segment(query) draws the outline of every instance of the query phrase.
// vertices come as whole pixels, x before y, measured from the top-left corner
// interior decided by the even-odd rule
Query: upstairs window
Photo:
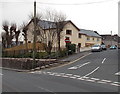
[[[87,40],[90,40],[89,36],[88,38],[87,36]]]
[[[79,38],[81,38],[81,34],[79,32],[78,37]]]
[[[99,41],[99,38],[97,38],[97,41]]]
[[[72,35],[72,30],[66,30],[66,34],[68,35]]]

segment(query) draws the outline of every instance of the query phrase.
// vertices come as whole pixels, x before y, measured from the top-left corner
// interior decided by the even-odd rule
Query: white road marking
[[[68,77],[74,79],[77,77]]]
[[[90,77],[83,76],[82,78],[84,79],[88,79]]]
[[[91,62],[86,62],[88,63],[85,63],[78,67],[80,68],[90,63]]]
[[[112,81],[108,80],[101,80],[101,81],[110,83]]]
[[[66,73],[60,73],[58,74],[64,75]]]
[[[1,72],[0,75],[3,75]]]
[[[60,66],[54,67],[46,70],[49,70],[62,67],[68,65],[69,65],[78,61],[81,59],[82,59],[87,56],[93,53],[89,53],[73,61],[66,64],[64,64]]]
[[[120,84],[120,82],[112,82],[115,84]]]
[[[69,76],[74,75],[72,74],[65,74]]]
[[[60,74],[56,74],[55,76],[62,76]]]
[[[98,67],[96,68],[91,72],[87,74],[84,76],[82,77],[84,77],[88,76],[92,74],[100,68]]]
[[[94,80],[86,79],[85,81],[96,82]]]
[[[32,73],[36,73],[34,72],[29,72]]]
[[[115,73],[115,75],[120,75],[120,72],[116,72],[118,73]]]
[[[64,75],[61,77],[68,77],[70,76]]]
[[[56,94],[56,93],[52,91],[45,88],[39,86],[38,88],[39,88],[48,92],[50,92],[54,94]]]
[[[36,73],[41,74],[43,73],[40,71],[36,71]]]
[[[42,72],[44,74],[48,74],[46,72]]]
[[[99,67],[97,67],[97,68],[85,76],[82,76],[82,77],[78,75],[70,74],[62,73],[48,72],[40,72],[41,73],[50,75],[55,76],[63,77],[75,79],[86,81],[93,82],[101,84],[107,84],[115,86],[118,86],[116,87],[120,86],[120,82],[113,82],[109,80],[105,80],[103,79],[101,80],[97,78],[91,78],[86,76],[89,75],[95,72]],[[39,73],[38,71],[36,72],[29,72],[32,73]],[[0,74],[0,75],[4,75],[2,74]]]
[[[82,57],[75,60],[71,62],[70,63],[70,64],[76,62],[85,57],[93,53],[89,53],[89,54],[82,56]]]
[[[88,63],[85,63],[81,65],[77,65],[73,67],[67,68],[71,70],[72,69],[77,69],[82,67],[90,63],[91,62],[86,62]]]
[[[106,58],[104,58],[102,62],[102,64],[105,62]]]
[[[45,72],[48,73],[52,73],[50,72]]]
[[[80,80],[84,80],[86,79],[80,78],[76,78]]]
[[[119,86],[120,86],[119,84],[110,83],[112,84],[110,85]]]
[[[76,67],[71,67],[67,69],[71,70],[74,69],[74,70],[78,68]]]
[[[56,75],[54,73],[50,73],[49,75]]]
[[[94,80],[98,80],[97,81],[101,79],[95,78],[90,78],[90,79]]]
[[[107,82],[101,81],[96,82],[99,83],[105,83]]]
[[[78,75],[72,75],[75,77],[81,77]]]

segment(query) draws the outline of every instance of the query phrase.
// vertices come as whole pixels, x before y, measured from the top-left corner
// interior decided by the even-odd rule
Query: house
[[[83,51],[86,50],[90,50],[91,48],[91,46],[98,44],[100,45],[102,41],[102,39],[100,35],[95,31],[92,30],[80,29],[79,34],[81,34],[81,40],[80,38],[81,44],[81,49],[79,50]]]
[[[85,50],[89,50],[87,49],[89,48],[93,45],[97,44],[101,44],[101,37],[96,31],[81,29],[78,28],[72,21],[68,20],[69,21],[64,21],[64,25],[62,29],[61,36],[60,45],[63,50],[66,46],[66,42],[65,41],[66,39],[73,44],[77,44],[76,45],[77,52]],[[39,20],[38,19],[37,24],[41,29],[41,30],[45,30],[47,33],[48,29],[55,29],[56,31],[56,26],[54,22],[47,21],[43,20]],[[28,25],[27,25],[29,29],[28,28],[27,34],[28,42],[32,43],[33,41],[33,35],[34,27],[33,29],[34,25],[32,20],[31,20]],[[40,41],[41,43],[41,39],[39,35],[40,32],[38,31],[36,32],[38,36],[37,37],[37,41]],[[57,44],[57,40],[56,40],[53,46],[53,50],[55,47],[57,50],[58,45]]]
[[[101,35],[102,37],[102,42],[108,47],[110,47],[112,45],[117,45],[117,47],[119,42],[120,44],[120,38],[117,34],[115,35],[105,34],[107,35]]]

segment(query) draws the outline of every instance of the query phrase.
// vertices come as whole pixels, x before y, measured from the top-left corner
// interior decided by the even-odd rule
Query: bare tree
[[[57,33],[57,40],[58,44],[57,42],[58,46],[58,51],[60,52],[61,49],[60,48],[61,32],[63,31],[64,24],[65,26],[66,15],[61,12],[57,12],[56,10],[47,9],[46,12],[46,17],[48,21],[50,21],[54,22],[56,27],[55,26]]]
[[[15,27],[11,26],[9,30],[9,25],[7,21],[6,20],[3,24],[3,30],[4,30],[6,34],[6,39],[5,37],[6,41],[7,48],[10,47],[11,47],[12,43],[12,39],[14,38],[13,29]]]
[[[61,37],[61,33],[63,30],[64,24],[65,26],[66,15],[60,12],[56,12],[54,16],[55,16],[54,19],[54,21],[56,25],[57,33],[58,46],[58,50],[60,53],[61,49],[60,46],[61,48],[60,43]]]
[[[56,29],[51,28],[54,23],[53,22],[45,21],[41,23],[44,23],[44,22],[47,23],[47,27],[46,27],[46,24],[42,24],[43,25],[42,27],[44,27],[41,29],[41,27],[40,26],[38,26],[39,36],[38,36],[40,38],[40,40],[44,45],[43,45],[46,52],[48,53],[49,56],[51,53],[53,46],[56,40],[57,40],[57,37],[56,36],[57,36],[57,32],[56,32]],[[48,28],[47,28],[48,27]]]
[[[28,28],[26,24],[24,22],[22,25],[22,34],[24,38],[26,49],[26,51],[28,51],[27,40],[28,40],[27,35]]]
[[[15,23],[14,22],[11,26],[14,33],[14,37],[16,41],[15,40],[16,44],[17,47],[18,44],[18,40],[20,32],[19,28],[17,31],[16,29],[17,27]]]
[[[2,47],[3,49],[6,48],[6,33],[4,32],[1,33],[2,41]]]
[[[29,29],[28,25],[26,24],[28,23],[23,22],[23,24],[21,26],[22,31],[22,35],[23,35],[26,47],[26,51],[28,51],[28,45],[27,47],[28,43],[28,33],[27,33]],[[34,16],[32,12],[29,16],[28,14],[30,20],[32,20],[30,21],[34,23]],[[40,20],[42,17],[42,15],[41,14],[37,14],[36,17],[37,24],[39,19]],[[32,32],[32,31],[31,30],[31,32]]]
[[[9,25],[7,21],[4,21],[2,27],[3,25],[3,29],[5,32],[2,36],[3,41],[4,39],[4,43],[5,43],[7,43],[3,45],[8,48],[8,47],[12,47],[12,41],[15,37],[16,42],[16,46],[18,44],[18,40],[20,32],[20,30],[16,30],[16,28],[17,28],[15,23],[11,24],[10,28]],[[5,42],[5,41],[6,41],[7,42]]]

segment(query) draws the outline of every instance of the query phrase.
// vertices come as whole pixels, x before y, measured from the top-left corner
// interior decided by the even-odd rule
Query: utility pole
[[[34,68],[35,61],[36,49],[36,1],[34,1],[34,22],[33,20],[34,24],[34,32],[33,45],[33,63],[32,67]]]

